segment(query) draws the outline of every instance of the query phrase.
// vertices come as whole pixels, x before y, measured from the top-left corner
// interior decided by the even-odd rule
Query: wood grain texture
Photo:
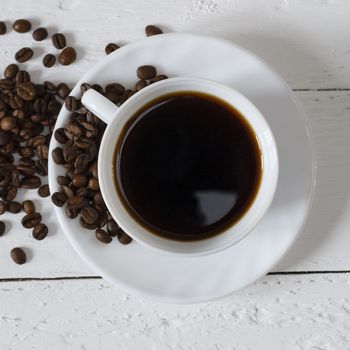
[[[292,276],[269,276],[230,297],[213,302],[190,305],[168,305],[145,301],[124,294],[101,280],[91,281],[73,281],[2,283],[0,287],[0,346],[2,350],[15,349],[54,349],[77,350],[116,349],[125,350],[134,349],[177,350],[215,349],[226,350],[277,349],[317,350],[349,349],[350,337],[350,275],[316,275]]]

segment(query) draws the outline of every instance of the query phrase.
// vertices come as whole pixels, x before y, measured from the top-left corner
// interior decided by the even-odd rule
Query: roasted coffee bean
[[[81,216],[86,223],[91,224],[97,224],[99,216],[99,214],[95,208],[87,206],[89,207],[86,207],[82,208],[81,212]]]
[[[26,157],[21,157],[19,160],[19,165],[33,167],[35,165],[35,161],[33,159]]]
[[[72,122],[68,124],[65,129],[65,134],[70,140],[79,138],[82,134],[82,130],[80,126],[77,124],[73,122]]]
[[[57,90],[57,86],[53,83],[49,81],[46,81],[45,80],[44,85],[47,90],[47,92],[54,94],[55,94]]]
[[[17,187],[13,186],[12,186],[7,189],[6,194],[4,197],[4,198],[6,201],[10,201],[14,199],[15,199],[15,198],[17,194]]]
[[[61,186],[68,186],[70,184],[71,180],[65,176],[58,176],[57,179],[57,183]]]
[[[22,218],[21,222],[23,227],[28,228],[32,228],[39,224],[41,222],[42,218],[41,214],[36,212],[32,212],[32,213],[26,215]]]
[[[107,221],[107,231],[109,235],[113,237],[117,236],[119,229],[119,227],[117,223],[112,219],[111,219]]]
[[[39,135],[32,138],[27,141],[27,146],[32,147],[36,147],[40,145],[46,145],[46,137],[43,135]]]
[[[147,25],[145,28],[145,32],[146,36],[151,36],[156,35],[163,34],[163,31],[158,27],[154,25]]]
[[[58,114],[62,106],[62,104],[58,101],[55,99],[54,99],[50,101],[48,105],[48,111],[53,114],[56,115]]]
[[[168,79],[168,76],[167,76],[163,74],[164,75],[159,75],[155,76],[152,80],[151,78],[150,82],[152,84],[162,80]]]
[[[117,95],[120,96],[124,93],[125,89],[124,86],[118,83],[110,83],[112,84],[108,84],[105,88],[105,92],[109,92]]]
[[[94,191],[96,192],[99,191],[99,186],[98,179],[94,177],[92,177],[91,179],[90,177],[88,184],[88,188],[89,188]]]
[[[92,86],[90,84],[86,83],[82,83],[80,87],[80,90],[82,95],[88,90],[92,88]]]
[[[11,213],[19,213],[21,211],[22,207],[22,206],[19,202],[15,201],[11,201],[7,202],[7,211]]]
[[[120,101],[120,96],[117,95],[110,92],[105,92],[104,96],[109,100],[112,102],[116,104],[117,103]]]
[[[54,66],[54,65],[56,61],[56,56],[52,54],[46,54],[43,58],[42,62],[45,67],[49,68],[53,66]]]
[[[31,27],[31,22],[25,19],[19,19],[14,22],[13,27],[14,30],[19,33],[24,33],[30,31]]]
[[[0,235],[1,237],[4,233],[5,231],[5,223],[2,221],[0,221]]]
[[[88,177],[82,174],[75,174],[72,180],[73,185],[78,188],[82,188],[86,186],[88,182]]]
[[[54,205],[59,206],[57,207],[62,207],[65,203],[67,199],[67,195],[65,193],[59,192],[55,192],[51,197],[51,199]]]
[[[67,206],[71,209],[75,209],[77,210],[82,208],[86,206],[87,205],[87,201],[84,197],[76,196],[71,196],[73,197],[69,197],[67,201]]]
[[[30,76],[28,72],[26,71],[20,71],[22,70],[18,71],[17,75],[16,76],[16,84],[19,85],[21,83],[26,83],[31,81]]]
[[[26,214],[30,214],[34,212],[35,212],[36,209],[34,203],[30,200],[24,200],[22,204],[23,210]]]
[[[95,230],[97,227],[97,223],[90,224],[85,221],[81,216],[80,218],[80,225],[85,228],[91,230]]]
[[[17,93],[22,99],[26,101],[30,101],[34,99],[36,96],[36,85],[30,82],[26,82],[24,83],[20,83],[17,87]]]
[[[20,147],[19,152],[20,155],[24,157],[31,158],[34,156],[34,151],[32,147]]]
[[[10,96],[9,100],[9,104],[12,109],[19,109],[24,105],[24,101],[20,96],[16,95],[12,96]]]
[[[119,228],[118,234],[117,235],[119,242],[123,244],[124,245],[126,245],[132,242],[132,238],[126,234],[123,230]]]
[[[88,194],[90,190],[89,190],[86,188],[78,188],[75,192],[76,195],[79,196],[88,198]],[[75,187],[74,184],[73,186]]]
[[[12,117],[4,117],[0,122],[0,128],[4,131],[9,131],[13,129],[16,125],[16,119]]]
[[[4,73],[4,77],[10,79],[11,79],[15,78],[19,70],[18,66],[15,64],[10,64],[5,68]]]
[[[7,208],[7,204],[4,202],[0,200],[0,215],[4,214],[6,212]]]
[[[67,96],[65,99],[65,106],[68,111],[72,112],[76,111],[79,107],[79,103],[77,99],[73,96]]]
[[[104,92],[104,90],[102,86],[98,84],[93,84],[92,87],[93,89],[101,94],[105,93]]]
[[[40,186],[38,190],[38,193],[40,197],[48,197],[50,194],[49,185],[47,184]]]
[[[90,139],[82,137],[81,137],[74,140],[74,145],[75,145],[79,148],[85,150],[89,149],[92,142]]]
[[[136,83],[135,88],[136,91],[138,91],[146,87],[148,84],[146,80],[142,79],[143,80],[140,80]]]
[[[155,67],[150,65],[145,65],[137,68],[137,77],[142,80],[143,79],[151,79],[155,77],[157,72]]]
[[[11,137],[11,133],[3,131],[4,130],[0,130],[0,146],[3,146],[9,143],[10,143]]]
[[[104,202],[101,192],[95,192],[94,195],[93,200],[94,198],[94,203],[96,203],[98,205],[103,205],[104,203]]]
[[[25,263],[27,258],[25,253],[23,249],[18,247],[14,248],[13,248],[10,253],[11,257],[15,263],[21,265]]]
[[[52,158],[56,164],[63,164],[65,163],[64,159],[63,152],[62,148],[58,147],[56,147],[52,152]]]
[[[71,90],[68,86],[68,85],[64,83],[60,83],[57,87],[57,94],[60,98],[65,99],[69,94]]]
[[[16,167],[19,173],[24,176],[31,176],[35,174],[35,168],[34,170],[33,166],[29,166],[18,164]]]
[[[66,194],[68,198],[73,197],[75,194],[75,187],[71,185],[69,186],[61,186],[60,191],[65,193]]]
[[[70,47],[67,47],[63,49],[59,55],[59,62],[63,65],[69,65],[75,61],[76,59],[76,52],[74,48]]]
[[[5,22],[1,21],[0,22],[0,35],[4,35],[5,34],[7,29],[6,26]]]
[[[126,90],[121,97],[120,102],[122,104],[132,96],[135,92],[135,91],[130,90]]]
[[[16,61],[20,62],[21,63],[28,61],[33,55],[33,51],[32,49],[28,47],[25,47],[16,52],[15,57]]]
[[[65,207],[65,210],[67,217],[73,219],[77,217],[79,213],[78,210],[70,209],[67,207]]]
[[[36,148],[36,154],[39,158],[44,159],[48,159],[48,146],[46,145],[39,144]]]
[[[48,160],[46,159],[39,159],[36,161],[35,168],[36,172],[41,176],[47,176],[48,174]]]
[[[52,43],[55,48],[59,49],[63,49],[66,45],[66,40],[65,36],[61,33],[57,33],[52,36]]]
[[[105,49],[105,53],[108,55],[119,48],[120,47],[116,44],[114,43],[110,43],[106,45]]]
[[[4,79],[0,79],[0,89],[3,90],[8,91],[12,90],[13,86],[14,88],[15,83],[10,79],[6,78]],[[8,99],[8,96],[7,97]]]
[[[108,212],[106,211],[100,211],[99,213],[99,217],[97,223],[97,227],[101,228],[105,226],[107,222],[108,218]]]
[[[46,238],[48,233],[48,228],[45,224],[41,223],[35,225],[32,232],[33,238],[35,238],[37,240],[42,240]]]
[[[59,128],[55,130],[54,136],[57,142],[59,142],[61,144],[65,144],[67,141],[68,140],[65,134],[65,129],[63,128]]]
[[[43,27],[38,27],[40,28],[35,29],[32,34],[34,40],[39,41],[41,41],[47,38],[48,34],[47,29]]]
[[[74,173],[76,174],[80,174],[84,173],[88,166],[90,161],[90,158],[88,154],[84,153],[80,154],[76,157],[74,165],[75,168]]]
[[[22,188],[29,189],[35,189],[41,186],[41,181],[40,177],[36,176],[27,176],[23,178],[22,177],[21,184]]]
[[[99,228],[95,230],[95,235],[97,239],[98,240],[103,243],[107,244],[112,242],[112,237],[104,230]]]

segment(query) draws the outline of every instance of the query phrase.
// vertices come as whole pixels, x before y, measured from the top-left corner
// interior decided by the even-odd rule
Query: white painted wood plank
[[[304,230],[297,242],[285,258],[275,267],[273,271],[304,270],[350,270],[350,235],[348,234],[350,225],[350,160],[349,156],[350,144],[350,92],[299,92],[298,95],[308,115],[317,155],[318,167],[318,182],[314,205],[311,212]],[[31,231],[21,227],[20,220],[22,215],[6,214],[0,217],[10,226],[10,230],[2,237],[0,246],[1,268],[0,277],[44,277],[90,275],[94,274],[79,258],[68,243],[54,218],[49,198],[42,201],[36,201],[38,207],[43,213],[44,221],[50,226],[50,234],[44,241],[38,242],[31,237]],[[30,252],[30,262],[20,267],[14,264],[8,255],[11,248],[18,245],[27,248]],[[34,198],[35,190],[26,194],[26,198]]]
[[[350,2],[346,0],[260,0],[175,0],[171,1],[147,0],[114,0],[94,1],[72,0],[40,0],[32,1],[12,0],[0,2],[0,18],[10,22],[19,17],[27,17],[32,19],[35,26],[41,25],[49,27],[50,34],[57,30],[67,33],[68,42],[79,49],[79,63],[66,68],[60,67],[52,68],[42,72],[41,60],[44,52],[57,52],[48,40],[41,43],[32,41],[30,34],[21,35],[13,32],[0,38],[0,61],[2,66],[12,61],[15,52],[23,46],[34,46],[36,58],[23,66],[34,68],[36,77],[49,78],[59,81],[64,78],[73,83],[95,62],[103,56],[105,44],[111,41],[126,43],[143,37],[143,29],[146,24],[153,23],[159,24],[168,31],[179,31],[218,36],[231,40],[251,50],[261,56],[280,72],[293,88],[350,87],[350,49],[348,37],[350,30]]]
[[[100,280],[51,281],[12,283],[0,283],[0,346],[1,350],[24,349],[66,350],[81,349],[87,350],[110,349],[128,350],[132,349],[177,350],[213,349],[226,350],[290,349],[307,350],[346,350],[350,348],[350,274],[332,275],[270,276],[234,295],[214,302],[190,305],[169,305],[145,301],[133,296],[128,296]]]

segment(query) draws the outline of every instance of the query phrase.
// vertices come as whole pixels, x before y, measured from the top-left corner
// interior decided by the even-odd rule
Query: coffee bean
[[[31,22],[25,19],[19,19],[14,22],[13,27],[14,30],[19,33],[24,33],[30,31],[31,27]]]
[[[41,222],[42,218],[41,214],[36,212],[32,212],[32,213],[26,215],[22,218],[21,222],[23,227],[28,228],[32,228],[39,224]]]
[[[92,177],[91,179],[90,177],[88,184],[88,188],[89,188],[94,191],[96,192],[99,191],[99,186],[98,179],[94,177]]]
[[[108,55],[119,48],[120,47],[116,44],[114,43],[110,43],[106,45],[105,49],[105,53]]]
[[[99,218],[99,214],[95,208],[88,206],[89,207],[84,207],[81,211],[81,216],[86,223],[89,224],[97,224],[98,218]]]
[[[16,84],[25,83],[30,82],[30,76],[28,72],[26,71],[19,71],[16,76]]]
[[[8,132],[6,132],[2,130],[0,130],[0,146],[3,146],[10,143],[11,138],[11,134]]]
[[[22,207],[22,206],[19,202],[15,201],[11,201],[7,202],[7,211],[11,213],[19,213],[21,211]]]
[[[73,122],[70,122],[66,127],[65,131],[65,135],[71,140],[79,138],[82,134],[82,130],[80,126],[77,124]]]
[[[21,63],[28,61],[33,55],[33,51],[32,49],[28,47],[25,47],[16,52],[15,57],[16,61],[20,62]]]
[[[75,174],[72,180],[73,185],[78,188],[82,188],[86,186],[88,182],[88,177],[82,174]]]
[[[65,211],[68,218],[73,219],[77,217],[79,213],[78,210],[68,209],[70,208],[65,207]]]
[[[63,49],[59,55],[59,62],[63,65],[69,65],[75,61],[76,59],[76,52],[74,48],[70,47],[67,47]]]
[[[137,68],[137,77],[142,80],[143,79],[151,79],[155,77],[156,75],[156,68],[153,66],[149,65],[145,65]]]
[[[10,79],[4,78],[6,79],[0,79],[0,89],[3,90],[8,91],[12,90],[12,89],[14,86],[14,82]]]
[[[15,199],[15,198],[17,194],[17,188],[18,187],[12,186],[8,188],[4,197],[4,198],[6,201],[10,201],[14,199]]]
[[[61,33],[57,33],[52,36],[52,43],[55,48],[59,49],[63,49],[66,45],[66,40],[65,36]]]
[[[36,93],[37,93],[35,84],[34,84],[30,82],[25,82],[23,83],[19,83],[19,85],[17,87],[17,93],[22,99],[26,101],[30,101],[34,99],[36,97]]]
[[[5,223],[2,221],[0,221],[0,235],[1,237],[4,233],[5,231]]]
[[[32,34],[34,40],[39,41],[41,41],[47,38],[48,34],[47,29],[43,27],[38,27],[40,28],[35,29]]]
[[[24,250],[18,247],[16,247],[11,250],[10,254],[12,258],[15,263],[21,265],[25,263],[27,258],[25,253]]]
[[[68,111],[72,112],[76,111],[79,107],[79,104],[77,99],[73,96],[69,96],[65,98],[65,106]]]
[[[39,158],[44,159],[48,159],[48,146],[46,145],[39,144],[36,148],[36,154]]]
[[[126,90],[121,97],[120,102],[122,104],[132,96],[135,92],[135,91],[130,90]]]
[[[74,173],[76,174],[80,174],[84,173],[88,166],[90,161],[90,158],[88,154],[87,153],[84,153],[80,154],[76,157],[74,165],[75,168]],[[86,185],[86,184],[82,186],[79,187],[82,187]],[[81,181],[81,180],[82,179],[78,180]],[[74,183],[74,178],[73,181]]]
[[[152,84],[162,80],[168,79],[168,76],[164,75],[157,75],[157,76],[152,79],[151,79],[150,83]]]
[[[23,210],[26,214],[30,214],[34,212],[35,212],[35,207],[34,203],[30,200],[24,200],[22,204]]]
[[[65,99],[69,94],[71,90],[68,86],[68,85],[64,83],[60,83],[57,87],[57,94],[60,98]]]
[[[13,129],[16,125],[16,119],[12,117],[4,117],[0,122],[0,128],[4,131],[9,131]]]
[[[96,238],[101,242],[107,244],[112,242],[112,238],[111,237],[105,230],[98,228],[97,230],[96,228],[95,234]]]
[[[107,231],[109,235],[113,237],[117,236],[119,229],[119,227],[117,223],[112,219],[111,219],[107,221]]]
[[[124,245],[126,245],[132,242],[132,238],[126,234],[123,230],[119,228],[118,234],[117,234],[119,242]]]
[[[61,144],[65,144],[67,141],[68,140],[65,134],[65,129],[63,128],[59,128],[55,130],[54,136],[57,142],[59,142]]]
[[[45,184],[45,185],[40,186],[38,190],[38,193],[40,197],[48,197],[50,194],[49,185]]]
[[[65,203],[67,199],[67,195],[65,193],[59,192],[55,192],[51,197],[51,199],[55,206],[62,207]]]
[[[159,27],[152,25],[147,25],[145,28],[145,32],[146,36],[151,36],[156,35],[163,34],[163,32]]]
[[[21,183],[22,188],[29,189],[34,189],[38,188],[41,184],[41,180],[40,177],[36,176],[27,176],[22,178]]]
[[[0,215],[4,214],[6,212],[7,208],[7,204],[4,202],[0,200]]]
[[[35,170],[33,166],[29,166],[18,164],[16,167],[19,173],[24,176],[31,176],[35,174]]]
[[[138,91],[146,87],[148,84],[146,80],[142,79],[143,80],[140,80],[136,83],[135,88],[136,91]]]
[[[46,81],[45,80],[44,85],[47,90],[47,92],[54,94],[55,94],[57,90],[57,86],[53,83],[49,81]]]
[[[42,240],[46,238],[48,233],[48,228],[45,224],[41,223],[35,225],[32,232],[33,238],[35,238],[37,240]]]
[[[52,151],[52,158],[56,164],[63,164],[65,163],[63,155],[63,151],[62,148],[58,147]]]
[[[7,29],[6,26],[5,22],[1,21],[0,22],[0,35],[4,35],[5,34]]]
[[[61,186],[68,186],[70,184],[71,180],[65,176],[58,176],[57,179],[57,183]]]
[[[109,92],[117,95],[120,96],[124,93],[125,89],[124,86],[118,83],[110,83],[112,84],[108,84],[105,88],[105,92]]]
[[[71,196],[73,197],[69,197],[67,201],[67,207],[71,209],[75,209],[77,210],[82,208],[86,206],[87,205],[87,201],[84,197],[76,196]]]
[[[5,68],[4,73],[4,77],[10,79],[11,79],[15,78],[19,70],[18,66],[15,64],[10,64]]]
[[[52,54],[46,54],[43,59],[42,62],[45,67],[49,68],[53,66],[55,64],[56,60],[56,56],[55,56]]]

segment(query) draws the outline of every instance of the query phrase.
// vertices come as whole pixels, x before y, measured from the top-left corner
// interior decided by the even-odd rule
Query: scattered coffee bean
[[[68,186],[70,184],[71,180],[65,176],[58,176],[57,179],[57,183],[61,186]]]
[[[32,232],[33,238],[35,238],[37,240],[42,240],[46,238],[48,233],[48,228],[45,224],[41,223],[35,225]]]
[[[121,244],[126,245],[132,242],[132,238],[126,234],[123,230],[119,229],[117,236],[120,243],[123,243]]]
[[[24,251],[24,250],[18,247],[16,247],[11,250],[10,254],[12,258],[15,263],[21,265],[25,263],[27,258],[26,259],[26,255]]]
[[[34,203],[30,200],[24,200],[22,204],[23,210],[26,214],[30,214],[34,212],[35,212],[35,207]]]
[[[34,99],[36,96],[37,94],[36,85],[30,82],[22,82],[24,83],[19,83],[19,85],[17,87],[17,93],[22,99],[26,101],[30,101]]]
[[[7,203],[7,211],[11,213],[13,213],[15,214],[20,212],[22,208],[22,206],[19,202],[15,201],[10,201],[8,202]]]
[[[56,132],[55,130],[54,136],[57,142],[59,142],[61,144],[65,144],[67,141],[68,140],[65,134],[65,129],[63,128],[58,128],[57,130],[56,128]]]
[[[158,75],[156,76],[152,79],[150,81],[151,85],[153,83],[155,83],[162,80],[168,79],[168,76],[164,75]]]
[[[97,178],[93,177],[91,179],[90,177],[88,184],[88,188],[92,189],[91,190],[96,192],[99,191],[100,187],[99,189],[99,183]]]
[[[76,52],[74,48],[70,47],[67,47],[63,49],[59,55],[59,62],[63,65],[69,65],[73,63],[76,59]]]
[[[17,85],[21,83],[26,83],[31,81],[30,76],[28,72],[26,71],[18,71],[17,75],[16,76],[16,83]]]
[[[73,96],[67,96],[65,99],[65,106],[68,111],[73,112],[77,110],[79,106],[77,99]]]
[[[146,80],[142,79],[143,80],[140,80],[136,83],[135,88],[136,91],[138,91],[146,87],[148,84]]]
[[[8,116],[9,117],[5,117],[0,120],[0,128],[4,131],[9,131],[13,129],[16,125],[16,119]]]
[[[86,176],[82,174],[75,174],[72,180],[73,185],[78,188],[82,188],[87,186],[88,180],[87,176]]]
[[[145,32],[146,36],[151,36],[156,35],[163,34],[163,31],[158,27],[154,25],[147,25],[145,28]]]
[[[112,219],[111,219],[107,221],[107,231],[109,235],[113,237],[117,236],[119,229],[119,227],[117,223]]]
[[[78,196],[72,196],[68,198],[67,202],[67,206],[68,208],[77,210],[81,209],[87,205],[87,201],[86,198]]]
[[[59,49],[63,49],[66,45],[66,40],[65,36],[61,33],[57,33],[52,36],[52,43],[55,48]]]
[[[89,224],[95,224],[97,223],[99,218],[99,214],[95,208],[91,207],[87,206],[89,207],[84,207],[81,211],[81,216],[86,223]]]
[[[4,202],[0,200],[0,215],[4,214],[6,212],[7,208],[7,204]]]
[[[113,43],[110,43],[106,45],[105,49],[105,53],[108,55],[119,48],[120,48],[117,44]]]
[[[55,206],[61,207],[66,203],[67,199],[67,195],[65,193],[59,192],[55,192],[51,197],[51,199]]]
[[[43,59],[43,61],[42,61],[44,66],[48,68],[52,67],[52,65],[53,67],[56,61],[56,57],[52,54],[46,54]]]
[[[120,96],[124,93],[125,89],[124,86],[118,83],[110,83],[112,84],[108,84],[105,88],[105,91],[106,93],[109,92],[117,95]]]
[[[63,152],[62,148],[58,147],[52,151],[52,157],[55,163],[58,164],[64,164],[64,159]]]
[[[31,27],[31,22],[25,19],[19,19],[14,22],[13,27],[14,30],[19,33],[24,33],[30,31]]]
[[[28,228],[32,228],[37,225],[41,222],[42,218],[41,214],[36,212],[34,212],[24,216],[21,221],[23,227]]]
[[[60,98],[65,99],[69,94],[71,90],[68,86],[68,85],[64,83],[60,83],[57,87],[57,93]]]
[[[10,64],[5,68],[4,73],[4,77],[10,79],[11,79],[15,78],[19,70],[18,66],[15,64]]]
[[[21,63],[28,61],[33,55],[33,51],[32,49],[28,47],[25,47],[16,52],[15,57],[16,61],[20,62]]]
[[[5,34],[7,29],[6,26],[5,22],[1,21],[0,22],[0,35],[4,35]]]
[[[96,238],[101,242],[107,244],[112,242],[112,238],[105,230],[98,228],[97,230],[96,228],[95,234]]]
[[[137,77],[142,80],[143,79],[151,79],[155,77],[157,72],[155,67],[150,65],[145,65],[137,68]]]
[[[0,235],[1,237],[4,233],[5,231],[5,223],[2,221],[0,221]]]
[[[32,34],[34,40],[39,41],[41,41],[47,38],[48,34],[47,29],[43,27],[38,27],[40,28],[35,29]]]
[[[45,185],[40,186],[38,190],[38,193],[40,197],[48,197],[50,194],[49,185],[45,184]]]
[[[36,176],[27,176],[22,178],[21,183],[22,188],[29,189],[35,189],[41,186],[41,181],[40,177]]]

